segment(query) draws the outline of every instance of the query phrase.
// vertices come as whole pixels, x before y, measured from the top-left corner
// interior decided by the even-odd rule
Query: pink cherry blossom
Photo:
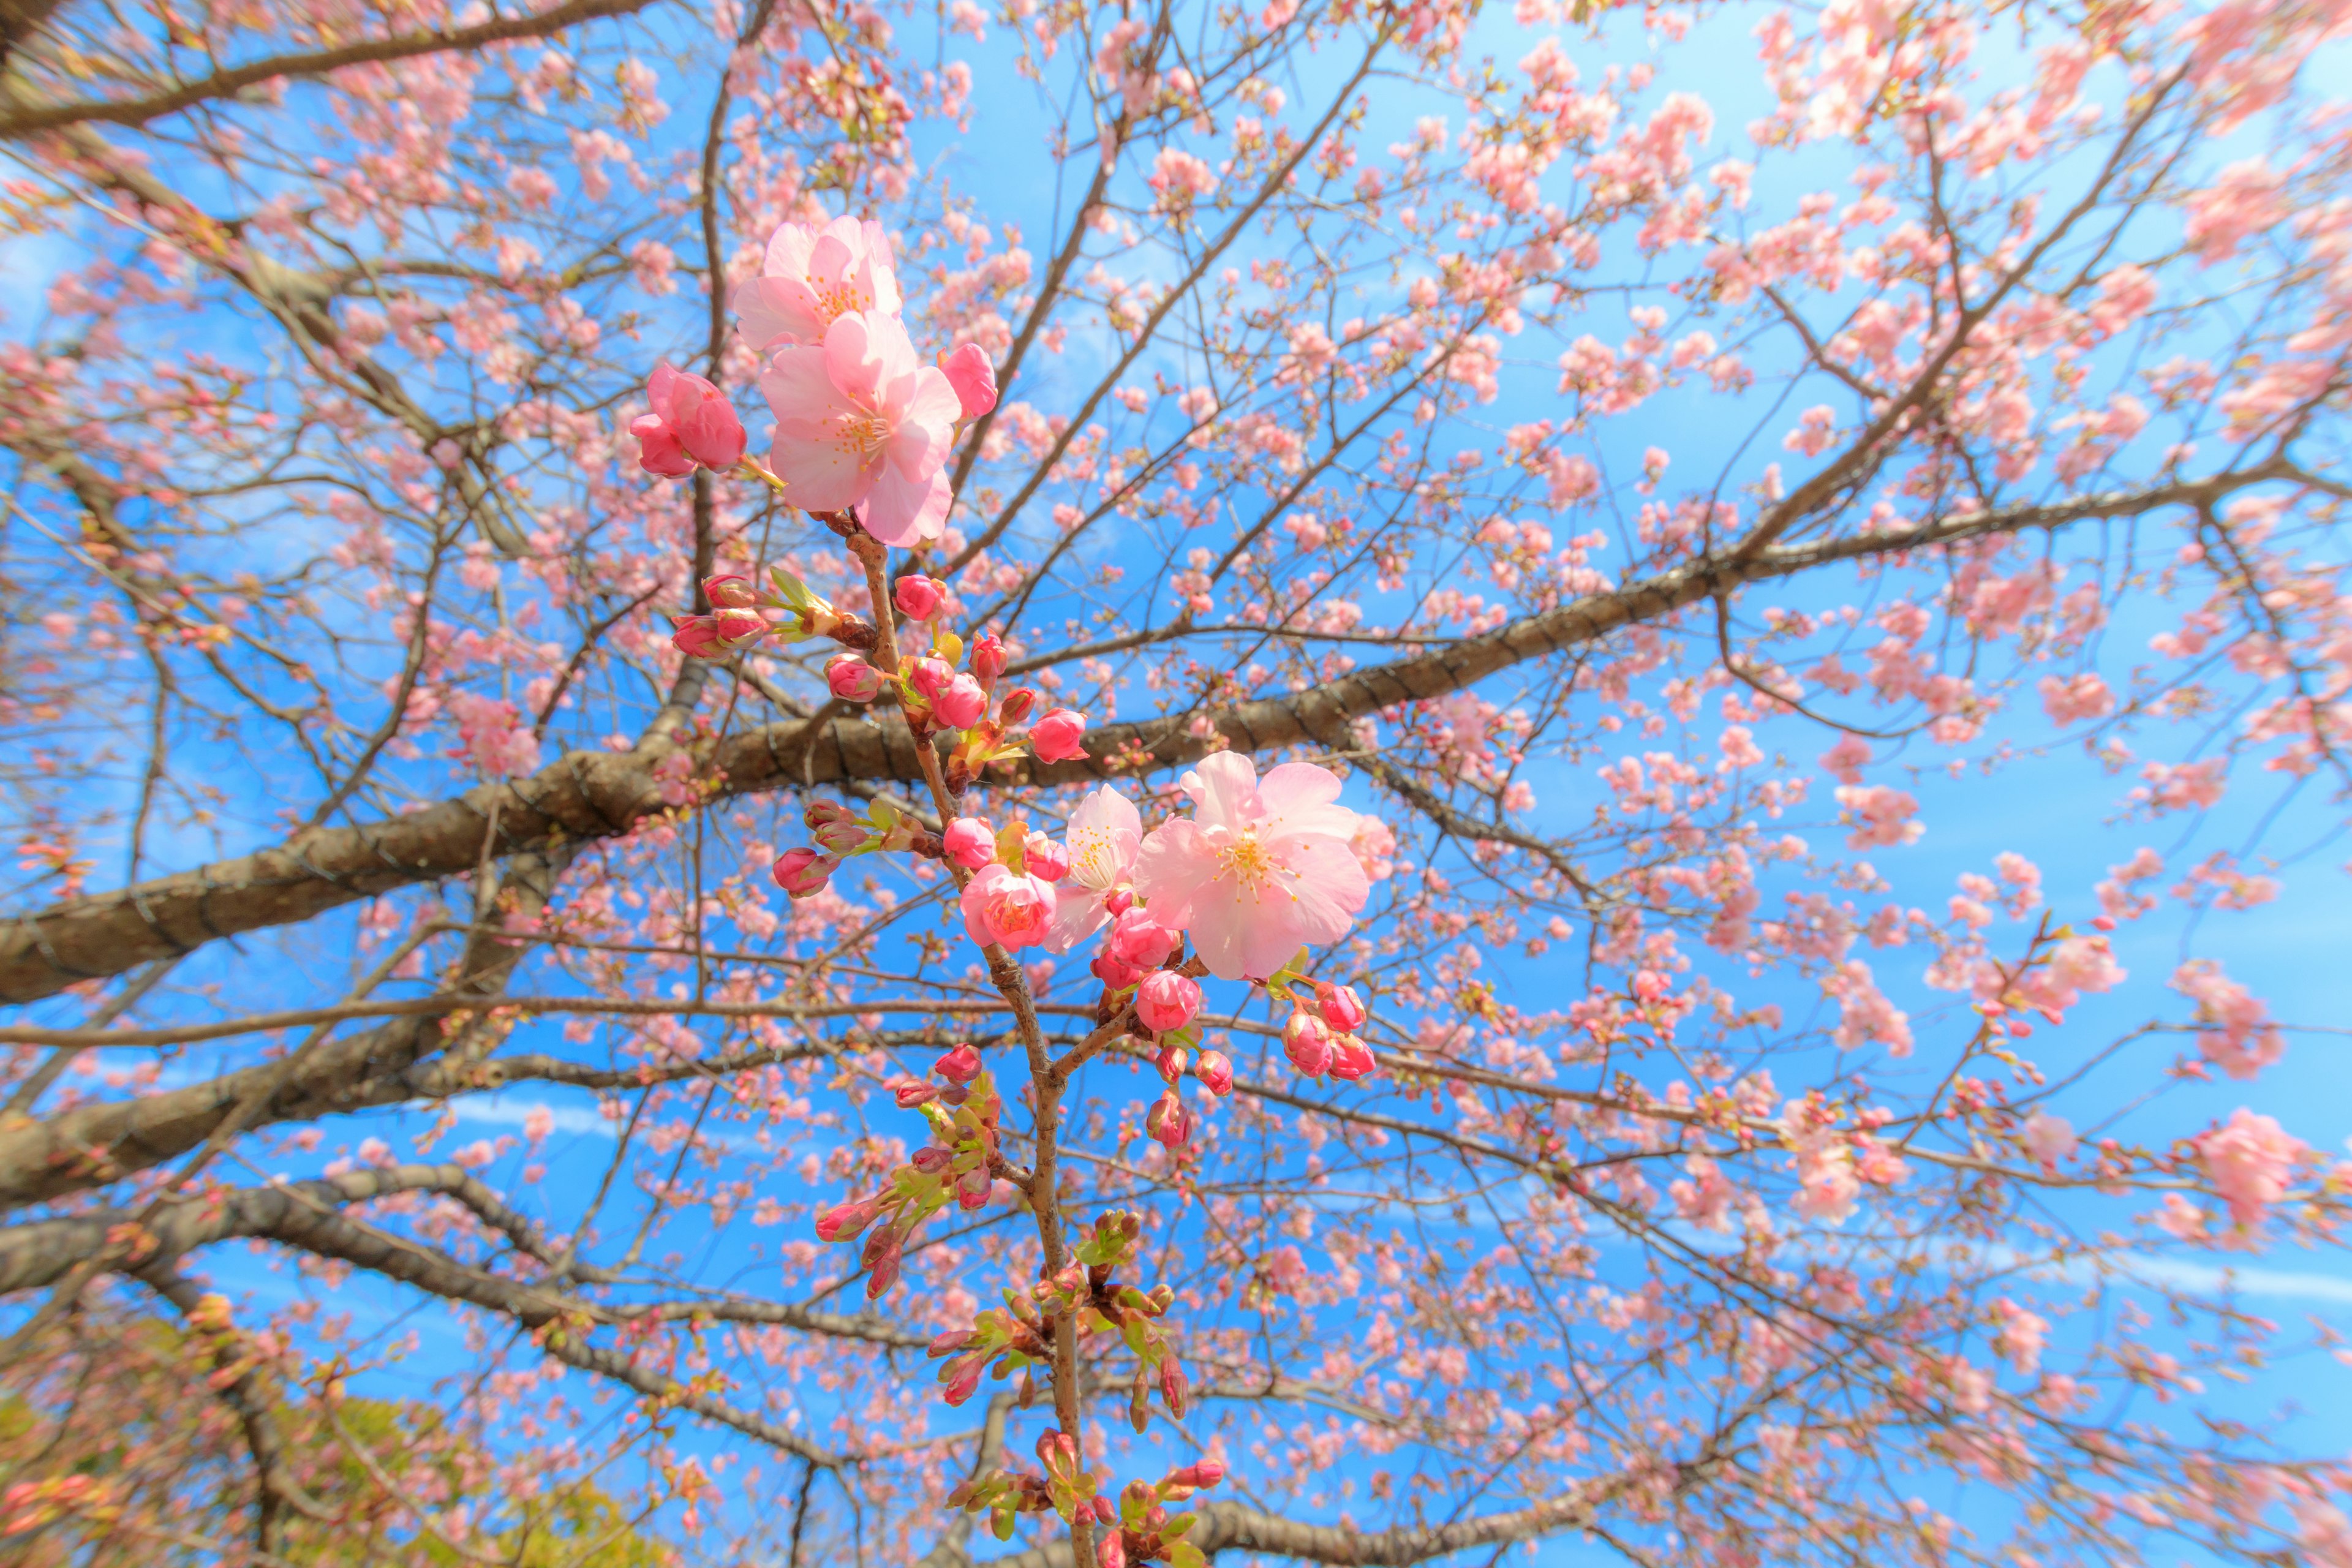
[[[664,361],[653,372],[646,389],[652,411],[633,422],[631,431],[641,442],[640,464],[648,471],[671,477],[690,473],[699,465],[725,471],[741,459],[747,443],[744,429],[730,401],[708,379],[678,371]]]
[[[962,419],[972,420],[989,412],[997,405],[998,394],[995,369],[986,352],[976,343],[963,342],[941,359],[939,364],[958,394]]]
[[[934,712],[940,721],[951,728],[966,729],[979,722],[987,711],[988,696],[978,682],[969,674],[957,673],[933,700]]]
[[[1066,708],[1055,708],[1042,715],[1030,732],[1031,744],[1039,763],[1053,763],[1087,757],[1081,742],[1086,726],[1084,714]]]
[[[812,848],[796,847],[778,857],[772,869],[773,880],[795,900],[811,897],[824,888],[840,862]]]
[[[997,857],[993,832],[985,821],[971,817],[958,817],[949,824],[943,836],[944,851],[948,858],[967,869],[977,870],[994,862]]]
[[[879,695],[887,680],[882,672],[857,656],[845,654],[834,657],[824,667],[827,688],[833,696],[842,700],[857,703],[872,702]]]
[[[778,228],[768,242],[761,274],[737,287],[730,302],[747,342],[762,353],[784,344],[823,343],[833,322],[845,315],[857,313],[894,316],[903,308],[889,243],[880,225],[843,216],[819,226],[788,222]]]
[[[1048,953],[1066,953],[1090,937],[1112,918],[1106,907],[1107,899],[1129,881],[1142,838],[1141,819],[1136,805],[1108,785],[1101,785],[1085,796],[1070,816],[1065,838],[1067,871],[1058,882],[1054,930],[1045,945]]]
[[[964,888],[961,904],[972,941],[982,945],[992,943],[1012,951],[1041,943],[1051,931],[1057,900],[1054,885],[1000,863],[984,867]]]
[[[2276,1120],[2240,1107],[2228,1121],[2194,1140],[2199,1157],[2218,1194],[2228,1204],[2234,1224],[2248,1230],[2260,1225],[2268,1208],[2284,1196],[2295,1165],[2311,1155],[2308,1146],[2284,1131]]]
[[[898,579],[893,587],[893,603],[900,614],[914,621],[928,621],[938,614],[945,596],[945,586],[939,579],[919,575],[906,575]]]
[[[1199,1013],[1202,999],[1198,983],[1171,970],[1154,970],[1142,980],[1135,1003],[1136,1015],[1147,1027],[1160,1033],[1181,1029]]]
[[[2079,1142],[2072,1123],[2065,1119],[2045,1111],[2037,1111],[2026,1121],[2021,1131],[2021,1143],[2030,1157],[2044,1166],[2053,1166],[2073,1154]]]
[[[857,506],[866,530],[885,544],[904,547],[940,537],[952,498],[945,470],[958,410],[957,395],[941,371],[919,363],[904,326],[893,316],[851,312],[834,318],[819,344],[793,342],[778,351],[760,382],[778,421],[772,462],[791,503],[814,512],[835,512]]]
[[[1369,896],[1370,882],[1351,846],[1360,824],[1357,814],[1337,804],[1341,782],[1328,770],[1309,763],[1281,763],[1260,780],[1254,762],[1234,752],[1220,752],[1204,759],[1180,782],[1196,806],[1195,817],[1167,823],[1145,839],[1135,866],[1135,886],[1161,921],[1188,931],[1202,961],[1222,979],[1266,978],[1301,950],[1345,936]]]

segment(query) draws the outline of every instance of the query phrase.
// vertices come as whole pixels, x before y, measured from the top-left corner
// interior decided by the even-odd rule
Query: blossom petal
[[[1216,874],[1216,847],[1196,822],[1181,819],[1163,824],[1142,839],[1134,863],[1133,882],[1138,893],[1149,902],[1155,917],[1164,924],[1180,929],[1188,924],[1194,897]]]
[[[1196,818],[1203,827],[1238,830],[1254,823],[1261,814],[1257,790],[1257,775],[1254,762],[1244,754],[1221,751],[1203,759],[1180,779],[1181,785],[1196,805]]]
[[[944,468],[931,474],[926,482],[909,482],[891,465],[878,463],[862,522],[869,534],[887,546],[904,547],[940,537],[953,501],[952,487]]]
[[[1260,832],[1270,837],[1297,834],[1315,834],[1345,841],[1352,837],[1360,825],[1359,813],[1336,805],[1342,784],[1331,772],[1314,763],[1283,763],[1267,772],[1258,784],[1258,798],[1264,813]]]

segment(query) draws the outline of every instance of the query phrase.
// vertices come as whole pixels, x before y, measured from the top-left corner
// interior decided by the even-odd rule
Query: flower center
[[[1107,892],[1113,886],[1119,869],[1110,833],[1097,828],[1081,828],[1072,834],[1070,841],[1070,878],[1091,891]]]
[[[869,310],[871,302],[864,290],[845,279],[829,283],[812,281],[812,289],[816,298],[818,315],[826,326],[842,315]]]
[[[1218,879],[1231,879],[1244,891],[1256,895],[1270,881],[1287,869],[1267,851],[1254,831],[1244,830],[1217,852]]]
[[[860,412],[843,415],[838,420],[836,441],[838,447],[864,465],[878,458],[892,432],[891,423],[880,414]]]

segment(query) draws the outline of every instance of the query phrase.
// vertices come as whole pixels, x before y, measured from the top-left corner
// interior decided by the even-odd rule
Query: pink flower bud
[[[954,1157],[952,1151],[933,1146],[928,1146],[916,1152],[909,1162],[919,1173],[936,1175],[949,1167]]]
[[[942,1056],[934,1066],[934,1072],[952,1084],[960,1086],[971,1083],[983,1068],[983,1059],[970,1044],[962,1044]]]
[[[1199,1081],[1213,1093],[1222,1097],[1231,1092],[1233,1081],[1233,1066],[1229,1058],[1221,1051],[1211,1049],[1202,1052],[1194,1066],[1194,1073]]]
[[[1105,898],[1105,910],[1113,920],[1128,911],[1135,903],[1135,895],[1131,887],[1123,885],[1112,889]]]
[[[641,416],[631,423],[631,433],[640,441],[640,465],[644,470],[660,477],[680,477],[693,472],[698,465],[686,452],[676,436],[657,415]]]
[[[933,699],[934,711],[946,725],[958,729],[969,729],[985,715],[989,698],[977,680],[968,674],[957,674]]]
[[[984,684],[992,684],[1003,673],[1008,662],[1008,656],[1002,639],[993,633],[983,633],[971,643],[969,663],[971,673]]]
[[[717,658],[723,652],[715,620],[708,616],[673,616],[673,645],[690,658]]]
[[[668,476],[689,472],[698,465],[723,470],[733,468],[742,458],[747,439],[740,420],[725,396],[705,378],[679,372],[664,361],[653,373],[646,387],[652,412],[634,422],[631,428],[642,443],[641,463],[650,471]]]
[[[927,1356],[935,1359],[954,1356],[962,1351],[973,1342],[976,1331],[966,1329],[950,1329],[936,1336],[927,1349]]]
[[[1088,1505],[1096,1519],[1100,1524],[1108,1525],[1116,1523],[1118,1518],[1115,1506],[1107,1497],[1098,1495],[1090,1500]]]
[[[1286,1053],[1294,1067],[1305,1077],[1319,1077],[1328,1066],[1332,1052],[1332,1043],[1326,1026],[1319,1018],[1302,1006],[1294,1011],[1284,1028],[1283,1037]]]
[[[938,1097],[940,1090],[938,1086],[922,1079],[905,1079],[891,1086],[898,1107],[901,1110],[913,1110],[929,1102]]]
[[[915,621],[928,622],[938,613],[945,596],[945,584],[936,578],[910,574],[898,579],[893,589],[893,603],[901,614]]]
[[[967,342],[959,344],[940,361],[940,365],[958,397],[963,420],[976,419],[994,407],[998,398],[995,369],[986,352],[975,343]]]
[[[999,705],[999,722],[1005,727],[1016,726],[1026,721],[1035,709],[1039,694],[1033,688],[1015,688],[1004,696]]]
[[[1350,1033],[1361,1027],[1369,1015],[1358,993],[1351,987],[1318,982],[1316,987],[1321,1017],[1334,1031]]]
[[[866,1198],[844,1202],[826,1211],[816,1220],[816,1231],[821,1240],[831,1243],[855,1239],[871,1223],[881,1209],[885,1194],[876,1194]]]
[[[1153,968],[1164,962],[1179,942],[1179,934],[1162,924],[1146,910],[1132,907],[1115,919],[1108,948],[1121,962],[1139,969]]]
[[[985,821],[973,817],[958,817],[949,824],[943,837],[944,853],[949,859],[968,870],[977,870],[996,861],[997,854],[993,832]]]
[[[872,701],[883,689],[885,678],[882,672],[857,656],[843,654],[827,662],[825,672],[828,688],[834,697],[845,701],[862,704]]]
[[[912,661],[908,668],[908,679],[915,689],[925,699],[935,702],[955,679],[957,673],[945,660],[933,657],[924,657]]]
[[[1129,1568],[1122,1531],[1108,1531],[1097,1544],[1097,1554],[1098,1568]]]
[[[897,1281],[902,1258],[901,1247],[894,1232],[877,1232],[877,1236],[887,1234],[892,1237],[892,1244],[869,1262],[870,1272],[865,1293],[869,1300],[877,1300],[888,1291]]]
[[[1187,1467],[1170,1472],[1163,1484],[1201,1489],[1211,1489],[1220,1484],[1226,1473],[1226,1468],[1222,1462],[1213,1458],[1205,1458]]]
[[[730,649],[764,637],[771,629],[769,623],[754,610],[737,608],[721,608],[711,616],[719,640]]]
[[[1029,872],[1049,882],[1060,882],[1067,876],[1069,868],[1069,856],[1065,845],[1043,833],[1030,833],[1024,841],[1024,862]]]
[[[999,864],[985,867],[965,886],[961,902],[970,935],[978,944],[994,943],[1010,951],[1042,943],[1051,932],[1057,900],[1053,885]]]
[[[1163,1093],[1147,1113],[1146,1129],[1148,1134],[1171,1150],[1181,1147],[1188,1142],[1191,1131],[1191,1116],[1171,1090]]]
[[[1080,743],[1087,726],[1085,715],[1066,708],[1057,708],[1049,710],[1039,719],[1030,733],[1032,747],[1039,762],[1050,764],[1088,756]]]
[[[1160,1363],[1160,1384],[1163,1396],[1171,1415],[1181,1419],[1186,1409],[1188,1381],[1176,1356],[1167,1355]]]
[[[984,1166],[969,1171],[959,1180],[956,1189],[959,1206],[968,1212],[986,1206],[992,1192],[993,1179]]]
[[[987,1364],[983,1358],[972,1357],[956,1364],[945,1383],[942,1391],[942,1399],[950,1405],[959,1405],[970,1398],[976,1389]]]
[[[1332,1041],[1328,1070],[1333,1079],[1352,1081],[1370,1076],[1377,1069],[1377,1062],[1368,1046],[1360,1039],[1351,1035],[1341,1035]]]
[[[1172,1087],[1180,1080],[1189,1058],[1189,1052],[1184,1047],[1171,1045],[1163,1047],[1155,1058],[1155,1065],[1165,1081]]]
[[[777,858],[772,871],[774,881],[794,900],[808,898],[822,890],[839,864],[838,860],[812,848],[803,847],[791,849]]]
[[[1154,969],[1142,979],[1134,1006],[1139,1020],[1150,1030],[1161,1033],[1181,1029],[1199,1013],[1203,996],[1196,981],[1170,970]]]
[[[1118,990],[1136,985],[1142,977],[1141,971],[1122,962],[1109,952],[1097,955],[1089,966],[1089,972],[1111,989]]]
[[[758,586],[752,578],[738,574],[717,574],[707,578],[703,584],[706,596],[714,606],[724,608],[751,608],[756,606],[759,597]]]
[[[863,847],[872,836],[866,825],[852,819],[834,819],[814,828],[813,836],[823,849],[835,858],[844,857]]]

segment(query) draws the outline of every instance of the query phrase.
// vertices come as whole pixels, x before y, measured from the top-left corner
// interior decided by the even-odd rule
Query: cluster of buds
[[[1157,1485],[1136,1481],[1122,1489],[1117,1510],[1116,1529],[1107,1531],[1097,1553],[1100,1568],[1122,1568],[1160,1560],[1174,1568],[1204,1568],[1205,1555],[1186,1539],[1200,1516],[1193,1514],[1171,1514],[1166,1504],[1189,1500],[1196,1491],[1216,1487],[1225,1476],[1225,1467],[1215,1459],[1206,1459],[1170,1471]]]
[[[1355,1033],[1368,1018],[1367,1011],[1353,987],[1312,982],[1313,1004],[1294,990],[1290,995],[1294,1011],[1282,1030],[1285,1051],[1292,1065],[1304,1076],[1314,1079],[1327,1074],[1339,1080],[1358,1080],[1376,1071],[1377,1063],[1366,1043]]]
[[[963,1481],[949,1493],[948,1504],[967,1512],[990,1512],[992,1531],[1000,1541],[1011,1539],[1018,1514],[1054,1511],[1069,1522],[1081,1514],[1107,1526],[1115,1521],[1118,1513],[1101,1494],[1101,1478],[1083,1466],[1075,1440],[1058,1428],[1041,1433],[1034,1449],[1045,1473],[1041,1476],[1013,1471],[999,1471]]]
[[[827,1243],[852,1241],[880,1220],[865,1243],[861,1261],[868,1270],[867,1299],[878,1299],[896,1283],[905,1246],[924,1222],[952,1200],[963,1210],[975,1210],[987,1205],[1000,1163],[998,1126],[1003,1105],[976,1050],[965,1044],[943,1056],[932,1069],[945,1087],[919,1079],[892,1086],[900,1107],[919,1110],[931,1128],[931,1142],[892,1173],[883,1189],[868,1197],[842,1202],[818,1217],[815,1229]]]
[[[845,858],[879,851],[906,851],[935,858],[942,854],[941,840],[886,801],[876,800],[863,816],[834,802],[815,800],[804,806],[803,819],[818,847],[794,848],[779,855],[771,872],[778,885],[795,900],[809,898],[824,889]]]
[[[755,580],[740,574],[721,574],[704,579],[704,594],[714,608],[709,615],[673,616],[673,645],[691,657],[717,658],[771,637],[784,644],[824,637],[855,650],[869,651],[879,644],[875,626],[856,616],[836,611],[829,601],[813,593],[800,578],[779,565],[770,569],[771,592],[762,593]],[[772,619],[768,611],[782,612]]]
[[[1148,1292],[1116,1281],[1117,1270],[1136,1253],[1142,1219],[1135,1211],[1110,1211],[1099,1216],[1060,1269],[1042,1278],[1024,1292],[1005,1290],[1005,1308],[981,1313],[971,1330],[949,1331],[931,1342],[930,1356],[946,1359],[939,1374],[948,1404],[959,1405],[970,1397],[986,1370],[999,1380],[1033,1364],[1049,1364],[1055,1323],[1070,1320],[1078,1334],[1116,1333],[1138,1359],[1130,1402],[1130,1420],[1139,1433],[1147,1427],[1150,1394],[1156,1387],[1171,1416],[1182,1419],[1189,1385],[1180,1360],[1161,1331],[1160,1321],[1173,1304],[1173,1290],[1163,1284]]]

